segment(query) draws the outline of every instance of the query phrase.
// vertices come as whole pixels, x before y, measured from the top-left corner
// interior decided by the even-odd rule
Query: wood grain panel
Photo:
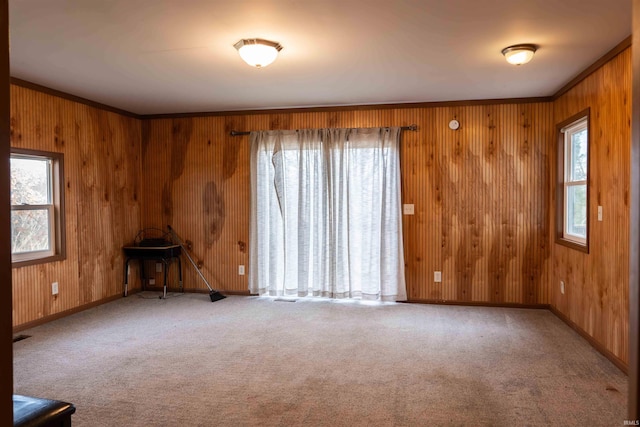
[[[192,243],[192,256],[197,263],[203,265],[203,272],[212,287],[227,290],[247,290],[246,277],[238,276],[238,264],[248,264],[248,207],[249,201],[248,172],[248,144],[241,138],[228,136],[230,130],[244,125],[246,117],[229,117],[216,120],[200,118],[172,119],[153,121],[145,137],[143,167],[145,178],[144,227],[166,229],[170,224],[183,240]],[[185,288],[196,289],[207,289],[190,265],[186,263],[184,271]],[[172,268],[169,282],[175,286],[177,270]],[[158,274],[152,277],[159,281],[162,275]]]
[[[629,374],[627,414],[627,419],[634,420],[640,418],[640,393],[638,393],[640,385],[640,296],[640,163],[640,0],[633,0],[632,26],[633,24],[632,65],[632,116],[631,123],[632,129],[631,152],[630,187],[631,195],[629,236],[630,240],[629,303],[630,310],[629,317]]]
[[[11,87],[11,145],[65,153],[65,186],[67,233],[67,260],[13,269],[13,323],[17,326],[103,300],[122,292],[122,245],[130,242],[143,226],[164,229],[169,224],[192,245],[192,254],[213,287],[232,293],[247,292],[247,276],[238,276],[238,265],[248,265],[250,198],[248,137],[230,137],[229,130],[244,130],[418,125],[419,131],[402,133],[402,202],[415,204],[415,215],[403,217],[404,250],[408,293],[410,300],[528,306],[548,303],[626,364],[628,348],[628,234],[629,227],[630,53],[627,49],[554,102],[453,104],[412,107],[260,112],[138,120],[21,87]],[[555,181],[555,123],[587,107],[592,111],[592,206],[604,206],[604,221],[596,224],[597,215],[591,214],[591,254],[583,254],[552,243]],[[184,264],[185,288],[196,291],[207,289],[189,264]],[[130,274],[131,289],[141,288],[135,265]],[[462,123],[459,131],[451,131],[446,124],[455,117]],[[50,282],[60,282],[60,296],[50,296]],[[147,275],[160,283],[161,277],[150,264]],[[171,267],[170,286],[177,286],[177,269]],[[442,271],[443,283],[433,283],[433,271]],[[567,283],[566,295],[559,294],[559,279]]]
[[[590,172],[590,204],[589,209],[590,253],[586,254],[557,244],[552,244],[549,280],[551,288],[551,302],[559,311],[587,333],[624,363],[628,363],[629,241],[630,142],[631,94],[631,50],[627,49],[554,102],[554,122],[558,123],[584,109],[591,107],[590,140],[591,147]],[[597,206],[603,206],[603,222],[597,220]],[[556,171],[553,167],[552,194],[555,194]],[[562,279],[566,285],[566,292],[562,296],[559,284]],[[551,151],[553,165],[556,161],[556,152]],[[557,200],[552,200],[551,205],[554,213]],[[549,222],[549,227],[554,227],[553,222]]]
[[[64,153],[64,176],[67,258],[62,261],[23,267],[13,269],[13,326],[30,322],[107,298],[121,293],[123,286],[123,260],[121,246],[132,240],[140,227],[141,159],[141,128],[139,120],[123,116],[18,86],[11,86],[11,144],[15,147]],[[51,284],[54,280],[59,283],[59,296],[51,296]]]
[[[548,304],[547,274],[548,242],[548,141],[553,137],[551,103],[529,103],[447,107],[260,114],[253,115],[192,117],[148,120],[143,143],[143,223],[145,227],[165,228],[170,223],[184,238],[193,242],[193,253],[203,265],[203,271],[214,287],[233,292],[247,291],[247,278],[237,274],[238,264],[248,265],[249,201],[249,145],[247,136],[230,137],[229,130],[291,129],[304,128],[394,126],[418,125],[419,132],[403,132],[402,153],[403,202],[415,204],[415,215],[403,217],[405,257],[408,294],[412,300],[478,301],[523,304]],[[189,267],[185,276],[185,288],[199,290],[205,287]],[[447,125],[454,116],[462,122],[461,131],[451,131]],[[443,272],[443,283],[433,283],[433,273],[436,269]],[[175,271],[170,283],[176,283]]]

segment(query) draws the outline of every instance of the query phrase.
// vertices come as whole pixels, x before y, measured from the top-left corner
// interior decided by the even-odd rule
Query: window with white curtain
[[[250,264],[250,292],[266,295],[322,296],[336,298],[358,298],[396,301],[406,299],[402,237],[399,154],[400,128],[374,128],[370,129],[337,129],[253,132],[251,136],[251,166],[252,200]]]

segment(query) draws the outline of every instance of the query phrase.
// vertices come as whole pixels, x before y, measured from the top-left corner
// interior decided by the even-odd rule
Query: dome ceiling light
[[[528,63],[533,57],[537,49],[537,46],[530,44],[522,44],[510,46],[502,50],[502,54],[504,55],[506,60],[511,64],[516,65],[522,65]]]
[[[258,68],[262,68],[267,66],[273,62],[277,57],[278,53],[283,47],[278,43],[262,39],[242,39],[233,45],[238,51],[241,58],[249,65]]]

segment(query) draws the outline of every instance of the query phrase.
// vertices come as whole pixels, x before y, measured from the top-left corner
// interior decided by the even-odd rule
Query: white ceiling
[[[562,86],[631,34],[631,0],[47,0],[10,0],[11,76],[139,114],[203,112],[255,109],[533,97],[553,95]],[[279,42],[284,47],[275,63],[263,69],[250,68],[239,57],[233,46],[240,38],[265,38]],[[500,52],[505,46],[528,42],[541,46],[530,64],[518,67],[507,64]]]

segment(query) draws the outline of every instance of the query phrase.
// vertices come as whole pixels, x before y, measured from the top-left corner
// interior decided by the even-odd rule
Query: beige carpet
[[[621,426],[626,416],[627,377],[547,310],[397,304],[369,305],[321,301],[280,302],[256,297],[231,297],[211,304],[208,295],[190,294],[159,300],[154,293],[141,293],[22,332],[33,337],[14,343],[15,393],[64,400],[76,404],[73,426],[422,426],[426,425],[559,426]]]

